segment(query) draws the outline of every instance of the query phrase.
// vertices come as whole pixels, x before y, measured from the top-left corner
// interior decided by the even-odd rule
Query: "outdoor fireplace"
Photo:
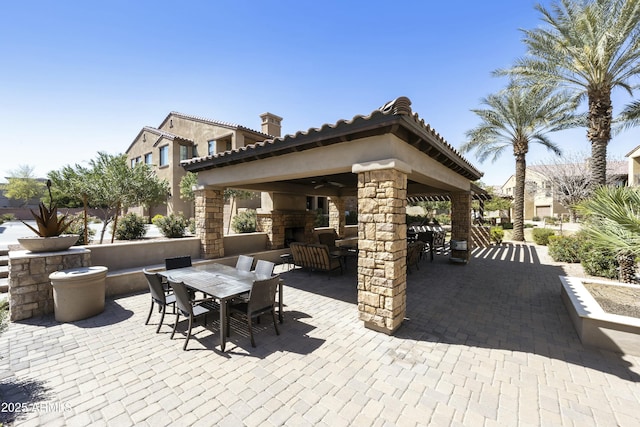
[[[305,227],[285,227],[285,247],[289,247],[290,243],[295,242],[300,242],[305,243]]]
[[[301,242],[306,242],[311,240],[313,234],[315,215],[309,211],[274,210],[269,213],[258,213],[257,218],[257,225],[258,231],[267,232],[269,239],[269,249],[281,249],[287,247],[292,241]]]

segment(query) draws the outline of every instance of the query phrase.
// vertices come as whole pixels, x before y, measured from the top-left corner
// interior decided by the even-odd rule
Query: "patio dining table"
[[[270,276],[239,270],[233,267],[216,263],[209,263],[189,267],[160,271],[159,274],[174,281],[183,282],[187,287],[213,297],[220,302],[220,343],[221,351],[225,351],[226,337],[226,320],[227,302],[234,298],[250,291],[254,280],[269,280]],[[278,286],[278,313],[279,323],[283,322],[282,308],[283,304],[283,283],[281,279]]]

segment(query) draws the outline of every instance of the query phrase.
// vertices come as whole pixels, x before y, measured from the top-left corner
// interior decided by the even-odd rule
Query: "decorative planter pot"
[[[61,236],[49,237],[42,237],[38,236],[18,238],[18,241],[23,248],[32,252],[51,252],[67,250],[77,242],[79,238],[79,235],[59,235]]]
[[[87,318],[99,314],[104,310],[105,300],[105,282],[108,269],[103,266],[94,266],[90,267],[82,267],[58,271],[50,274],[49,278],[53,287],[55,319],[60,322],[70,322]]]

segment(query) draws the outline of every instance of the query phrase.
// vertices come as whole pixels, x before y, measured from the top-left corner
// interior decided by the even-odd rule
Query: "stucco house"
[[[139,214],[152,217],[157,214],[181,213],[187,217],[194,217],[193,202],[181,199],[179,183],[186,172],[179,162],[189,159],[211,155],[227,151],[236,150],[266,139],[280,136],[282,118],[269,112],[261,115],[261,132],[240,125],[188,115],[177,112],[170,112],[157,128],[148,126],[143,127],[126,150],[126,155],[131,166],[141,162],[151,165],[160,179],[165,179],[169,182],[170,190],[166,205],[155,206],[150,209],[134,208],[129,210]],[[259,197],[251,201],[238,201],[239,207],[255,207],[259,202]]]
[[[549,174],[558,177],[573,174],[579,174],[587,179],[588,167],[584,164],[570,164],[534,165],[526,167],[526,176],[524,210],[524,220],[531,220],[536,217],[540,219],[547,217],[560,217],[564,215],[569,215],[569,211],[559,203],[558,199],[554,194],[554,186]],[[608,161],[607,166],[607,176],[613,185],[626,185],[627,179],[627,164],[623,161]],[[512,175],[501,188],[501,194],[513,197],[515,189],[515,175]]]
[[[624,156],[628,158],[628,186],[640,186],[640,144]]]

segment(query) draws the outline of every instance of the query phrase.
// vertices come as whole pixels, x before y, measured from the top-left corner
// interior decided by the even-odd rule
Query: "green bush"
[[[188,220],[181,214],[174,215],[173,213],[167,216],[155,215],[152,221],[164,236],[168,238],[177,238],[184,237],[186,229],[188,226]]]
[[[1,333],[6,329],[8,325],[9,313],[9,304],[7,300],[3,300],[1,301],[0,302],[0,333]]]
[[[580,237],[576,236],[558,236],[552,235],[548,237],[548,252],[552,259],[557,262],[576,263],[580,262],[580,249],[582,242]]]
[[[145,218],[134,213],[128,213],[119,219],[115,233],[115,238],[118,240],[135,240],[143,238],[146,232],[146,220]]]
[[[317,227],[327,227],[329,223],[329,220],[328,215],[325,215],[322,209],[317,209],[315,212],[316,214],[314,222],[314,226]],[[251,231],[255,231],[255,228]]]
[[[257,219],[256,211],[251,209],[247,210],[239,213],[233,218],[231,226],[236,233],[244,233],[255,232],[256,228],[256,217]]]
[[[501,222],[500,225],[504,230],[512,230],[513,228],[513,223],[511,222]]]
[[[164,218],[164,216],[160,214],[155,214],[151,220],[151,223],[155,225],[156,225],[156,221],[160,219]]]
[[[84,241],[84,213],[78,213],[69,217],[72,221],[70,225],[66,230],[65,234],[75,234],[79,235],[79,238],[75,245],[85,245],[89,244],[92,240],[96,232],[95,230],[89,227],[87,232],[88,236],[88,242]],[[87,223],[95,222],[97,218],[93,217],[87,218]]]
[[[490,228],[490,239],[498,244],[501,244],[504,238],[504,233],[505,235],[504,229],[500,226],[494,226]]]
[[[591,241],[587,239],[583,239],[580,246],[580,262],[586,274],[593,276],[614,279],[618,279],[618,269],[619,265],[614,252],[613,251],[596,248]]]
[[[540,217],[538,216],[533,216],[532,219],[532,221],[536,221],[536,222],[540,221]]]
[[[196,225],[195,218],[189,218],[188,223],[188,229],[191,234],[195,235]]]
[[[555,231],[551,229],[543,228],[534,228],[532,231],[532,236],[535,243],[539,245],[548,245],[549,241],[549,237],[555,235]]]

